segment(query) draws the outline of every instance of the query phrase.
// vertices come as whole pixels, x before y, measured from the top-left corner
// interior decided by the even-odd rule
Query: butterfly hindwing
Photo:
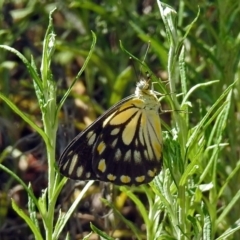
[[[59,164],[60,172],[64,175],[72,179],[79,180],[85,180],[96,179],[95,173],[92,170],[92,154],[94,142],[96,142],[97,138],[101,131],[101,123],[94,125],[94,132],[90,127],[76,137],[65,150],[62,155],[60,159]]]
[[[98,138],[94,147],[92,165],[93,163],[93,169],[99,179],[103,181],[109,181],[121,185],[125,184],[128,185],[137,185],[151,181],[159,171],[161,167],[161,162],[160,164],[162,149],[161,131],[158,132],[154,131],[155,126],[152,124],[157,124],[157,129],[161,128],[159,115],[154,111],[147,111],[140,106],[144,106],[139,99],[134,98],[125,103],[114,113],[107,118],[103,123],[103,131]],[[148,113],[153,114],[151,117],[147,116]],[[154,118],[157,122],[151,122]]]

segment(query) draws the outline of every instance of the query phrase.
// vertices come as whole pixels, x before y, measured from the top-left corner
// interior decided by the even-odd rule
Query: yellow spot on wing
[[[111,144],[111,145],[114,149],[118,141],[118,138],[116,138]]]
[[[159,160],[161,159],[162,151],[162,146],[158,143],[160,142],[154,142],[152,143],[154,152],[156,156],[156,159]]]
[[[153,177],[155,176],[155,172],[151,170],[148,170],[147,174],[148,172],[148,176]]]
[[[117,113],[115,112],[113,113],[105,119],[103,123],[103,127],[105,127],[108,123],[111,118]]]
[[[122,135],[122,139],[124,143],[124,144],[128,145],[131,144],[132,141],[135,135],[138,121],[141,116],[141,110],[138,110],[137,114],[130,120],[130,122],[125,125]],[[126,113],[128,111],[127,109]],[[128,116],[131,117],[131,116],[132,115]],[[136,114],[136,111],[135,112]]]
[[[120,132],[120,128],[117,128],[117,127],[113,129],[110,134],[112,135],[116,135]]]
[[[88,141],[88,145],[92,145],[95,141],[96,138],[96,134],[92,131],[90,131],[87,135]]]
[[[135,178],[136,182],[140,183],[144,182],[145,178],[145,176],[140,176]]]
[[[121,160],[122,157],[121,150],[118,148],[115,153],[115,160],[117,161]]]
[[[105,172],[106,170],[106,164],[105,159],[101,159],[99,162],[98,166],[98,170],[102,172]]]
[[[125,161],[126,161],[130,162],[131,160],[131,150],[129,150],[125,153],[124,160]]]
[[[86,178],[90,178],[91,174],[91,172],[87,172],[86,174]]]
[[[146,111],[143,111],[143,113],[141,117],[141,122],[139,130],[139,139],[142,145],[144,145],[144,137],[145,138],[147,137],[143,136],[146,134],[146,131],[144,131],[144,129],[146,130],[147,127],[147,123],[146,116],[147,118],[146,113]],[[145,139],[146,140],[148,139]]]
[[[129,176],[123,175],[120,177],[121,182],[125,184],[129,183],[131,180],[131,178]]]
[[[77,177],[81,177],[84,169],[83,170],[83,166],[79,166],[81,167],[78,167],[76,172],[77,176]]]
[[[159,115],[154,112],[152,118],[151,116],[150,120],[153,121],[153,126],[155,130],[156,133],[160,133],[161,135],[161,123]]]
[[[116,179],[116,176],[112,174],[108,174],[107,176],[108,180],[113,181]]]
[[[128,108],[131,107],[135,106],[137,108],[141,108],[143,105],[144,104],[143,100],[139,99],[139,97],[134,98],[130,99],[119,107],[119,111],[123,111],[123,110]]]
[[[67,161],[63,167],[64,170],[66,170],[68,166],[68,174],[71,175],[72,175],[72,174],[74,170],[76,165],[77,165],[78,159],[78,155],[76,154],[74,154],[71,160],[72,161]]]
[[[140,151],[135,150],[133,155],[134,157],[135,164],[136,163],[141,163],[142,161],[141,155]]]
[[[114,112],[105,119],[103,123],[103,127],[110,123],[112,125],[117,125],[125,122],[129,117],[130,112],[126,113],[126,112],[128,109],[126,108],[133,107],[131,108],[133,109],[140,108],[143,106],[143,102],[142,100],[137,98],[132,98],[134,99],[130,99],[124,103]],[[136,107],[137,108],[133,108],[135,105]],[[121,115],[121,117],[117,117],[120,115]],[[119,115],[118,112],[121,112]]]
[[[70,150],[67,154],[68,157],[72,155],[73,151],[74,150]]]
[[[98,154],[101,155],[102,154],[106,147],[105,143],[104,142],[100,142],[97,148]]]
[[[156,160],[160,160],[161,159],[162,151],[162,139],[161,124],[159,116],[154,112],[152,112],[152,114],[148,117],[150,117],[148,120],[148,130],[149,134],[151,137],[151,141],[152,149],[154,153]]]
[[[139,109],[134,107],[132,108],[127,109],[116,115],[109,121],[109,124],[114,125],[119,125],[124,123],[139,110]]]
[[[144,145],[147,151],[148,156],[148,160],[154,160],[154,157],[152,149],[150,142],[153,135],[154,134],[156,133],[152,132],[151,125],[150,127],[148,121],[145,125],[141,125],[140,132],[138,133],[143,135],[144,143]],[[150,133],[149,131],[150,129]]]

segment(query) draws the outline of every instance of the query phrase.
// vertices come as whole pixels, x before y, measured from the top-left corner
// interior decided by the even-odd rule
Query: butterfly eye
[[[75,138],[66,148],[62,154],[58,162],[60,172],[67,177],[78,180],[98,180],[107,182],[111,182],[118,185],[138,185],[150,182],[161,170],[162,160],[162,142],[161,123],[159,115],[160,104],[154,92],[149,89],[149,81],[141,80],[137,85],[136,89],[134,94],[124,99],[109,109],[86,129]]]

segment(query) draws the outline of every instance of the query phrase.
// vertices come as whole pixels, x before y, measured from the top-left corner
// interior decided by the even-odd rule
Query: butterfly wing
[[[161,125],[159,115],[154,109],[145,109],[145,103],[137,98],[133,98],[120,106],[117,111],[116,111],[103,121],[103,128],[104,130],[99,136],[94,147],[92,166],[97,178],[103,181],[109,181],[119,185],[137,185],[150,182],[159,172],[161,168],[162,150],[162,146]]]
[[[89,126],[85,130],[79,134],[73,139],[62,153],[58,162],[59,170],[63,175],[72,179],[79,180],[83,180],[98,179],[95,173],[92,168],[92,162],[94,151],[94,146],[97,141],[98,137],[102,134],[103,130],[103,122],[105,118],[106,118],[118,109],[120,105],[132,98],[132,96],[129,96],[113,106]]]
[[[134,95],[124,99],[111,108],[84,131],[77,136],[68,146],[61,156],[59,162],[59,168],[61,173],[69,178],[81,180],[98,180],[112,182],[119,185],[137,185],[150,182],[159,172],[161,168],[162,146],[161,125],[159,115],[156,109],[147,108],[144,102]]]

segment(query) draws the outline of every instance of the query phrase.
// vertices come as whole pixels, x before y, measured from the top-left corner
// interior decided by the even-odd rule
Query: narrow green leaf
[[[29,189],[27,185],[12,171],[6,167],[4,165],[0,164],[0,169],[1,169],[6,172],[13,177],[16,181],[20,183],[24,189],[32,199],[34,202],[35,206],[37,206],[40,211],[38,204],[38,202],[34,194],[31,189]]]
[[[92,230],[100,236],[104,238],[103,239],[109,240],[113,240],[115,239],[111,237],[99,229],[91,223],[90,222],[90,226]]]
[[[75,210],[79,203],[82,199],[84,195],[90,187],[94,182],[92,179],[90,182],[89,180],[82,190],[70,207],[66,214],[62,214],[60,211],[60,215],[58,219],[57,220],[53,234],[53,239],[58,239],[64,227]]]
[[[27,123],[37,132],[39,133],[39,134],[44,140],[46,143],[48,140],[48,139],[46,135],[43,130],[36,125],[33,121],[18,108],[13,102],[2,94],[0,92],[0,97],[13,111],[17,114]]]
[[[30,195],[28,195],[28,208],[30,216],[30,220],[31,219],[33,223],[40,232],[39,224],[36,211],[36,204],[35,206],[34,201]],[[28,187],[31,192],[32,192],[32,188],[30,183],[29,186],[30,187]]]
[[[0,48],[2,48],[11,52],[18,56],[22,61],[27,68],[32,78],[33,79],[34,79],[39,88],[42,93],[43,89],[43,88],[41,80],[38,75],[34,68],[33,68],[31,64],[20,52],[13,48],[5,45],[0,45]]]
[[[13,199],[12,201],[12,206],[13,208],[21,218],[25,221],[32,231],[34,235],[36,240],[43,240],[43,237],[42,237],[40,232],[38,228],[36,227],[34,222],[25,214],[25,212],[20,209],[14,201]]]
[[[88,55],[81,69],[78,73],[71,85],[67,91],[64,95],[59,104],[57,112],[58,113],[63,105],[65,101],[70,93],[72,89],[72,88],[77,80],[81,75],[86,67],[93,53],[95,45],[96,45],[96,36],[94,32],[92,32],[93,41]]]

